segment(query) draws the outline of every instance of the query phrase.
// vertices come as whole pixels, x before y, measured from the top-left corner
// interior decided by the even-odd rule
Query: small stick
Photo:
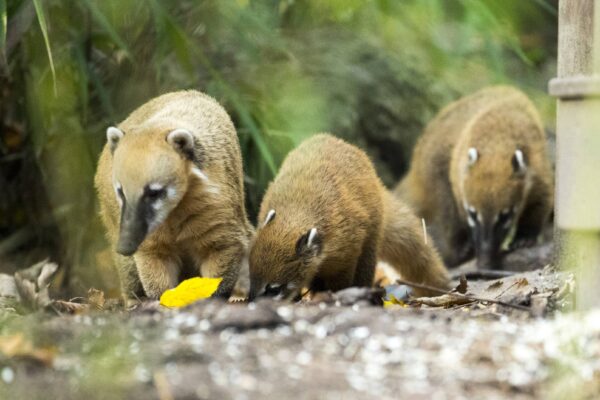
[[[423,233],[424,237],[425,244],[428,244],[427,234],[427,230],[426,223],[424,218],[421,218],[422,224]]]
[[[499,300],[483,298],[478,297],[474,296],[465,295],[458,293],[437,288],[429,285],[419,284],[407,281],[400,279],[396,280],[396,284],[400,284],[416,288],[433,291],[442,294],[448,294],[464,299],[474,301],[487,302],[501,305],[507,307],[517,309],[523,311],[531,312],[531,309],[528,307],[507,303]]]

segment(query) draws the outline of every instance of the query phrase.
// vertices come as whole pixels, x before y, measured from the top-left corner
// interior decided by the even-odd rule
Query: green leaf
[[[53,58],[50,45],[47,26],[45,15],[41,4],[40,0],[33,0],[34,5],[37,17],[44,40],[46,49],[48,56],[53,79],[54,89],[55,96],[57,93],[56,80],[56,76]]]
[[[6,59],[5,48],[6,44],[7,22],[7,11],[6,0],[0,0],[0,54]]]
[[[103,13],[100,10],[93,1],[89,0],[83,0],[87,7],[90,11],[92,16],[95,20],[105,31],[109,35],[112,40],[120,49],[124,51],[127,58],[132,59],[131,52],[125,42],[120,36]]]

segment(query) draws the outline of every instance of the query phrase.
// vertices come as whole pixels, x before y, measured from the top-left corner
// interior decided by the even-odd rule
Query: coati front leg
[[[207,259],[203,261],[200,272],[203,277],[220,277],[222,280],[212,297],[227,299],[229,298],[235,286],[239,273],[242,264],[246,253],[245,247],[240,243],[235,243],[223,248],[223,243],[208,255]]]
[[[175,287],[178,283],[180,268],[178,260],[148,252],[139,252],[134,255],[135,262],[142,286],[147,297],[153,299],[158,299],[164,291]]]
[[[143,297],[144,293],[141,283],[139,275],[137,271],[135,262],[133,257],[127,257],[120,255],[115,252],[115,263],[121,286],[121,293],[124,306],[127,308],[138,303],[140,298]]]
[[[510,245],[510,249],[512,250],[524,247],[529,247],[535,245],[550,214],[551,208],[551,203],[549,200],[552,196],[548,188],[544,189],[535,186],[531,188],[531,194],[518,222],[515,237]]]
[[[372,287],[377,261],[377,244],[378,236],[375,234],[368,234],[363,247],[362,252],[358,259],[353,281],[353,286],[362,287]]]

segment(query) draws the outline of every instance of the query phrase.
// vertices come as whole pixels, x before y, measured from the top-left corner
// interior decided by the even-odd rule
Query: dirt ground
[[[184,309],[170,310],[149,301],[132,311],[112,310],[109,301],[87,298],[86,309],[27,313],[4,312],[0,318],[0,399],[114,399],[250,399],[263,397],[320,399],[369,398],[453,399],[457,398],[574,399],[595,398],[600,391],[600,311],[583,314],[567,312],[572,304],[573,276],[545,268],[490,281],[469,281],[455,292],[444,296],[381,306],[381,291],[352,288],[334,295],[328,294],[297,304],[266,300],[248,304],[204,300]]]

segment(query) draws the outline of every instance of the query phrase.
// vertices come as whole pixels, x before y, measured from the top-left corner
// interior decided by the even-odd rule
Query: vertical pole
[[[558,98],[557,109],[557,149],[555,221],[558,229],[559,262],[562,268],[573,270],[577,278],[577,309],[587,309],[600,306],[600,0],[559,0],[558,75],[548,83],[550,94]]]

